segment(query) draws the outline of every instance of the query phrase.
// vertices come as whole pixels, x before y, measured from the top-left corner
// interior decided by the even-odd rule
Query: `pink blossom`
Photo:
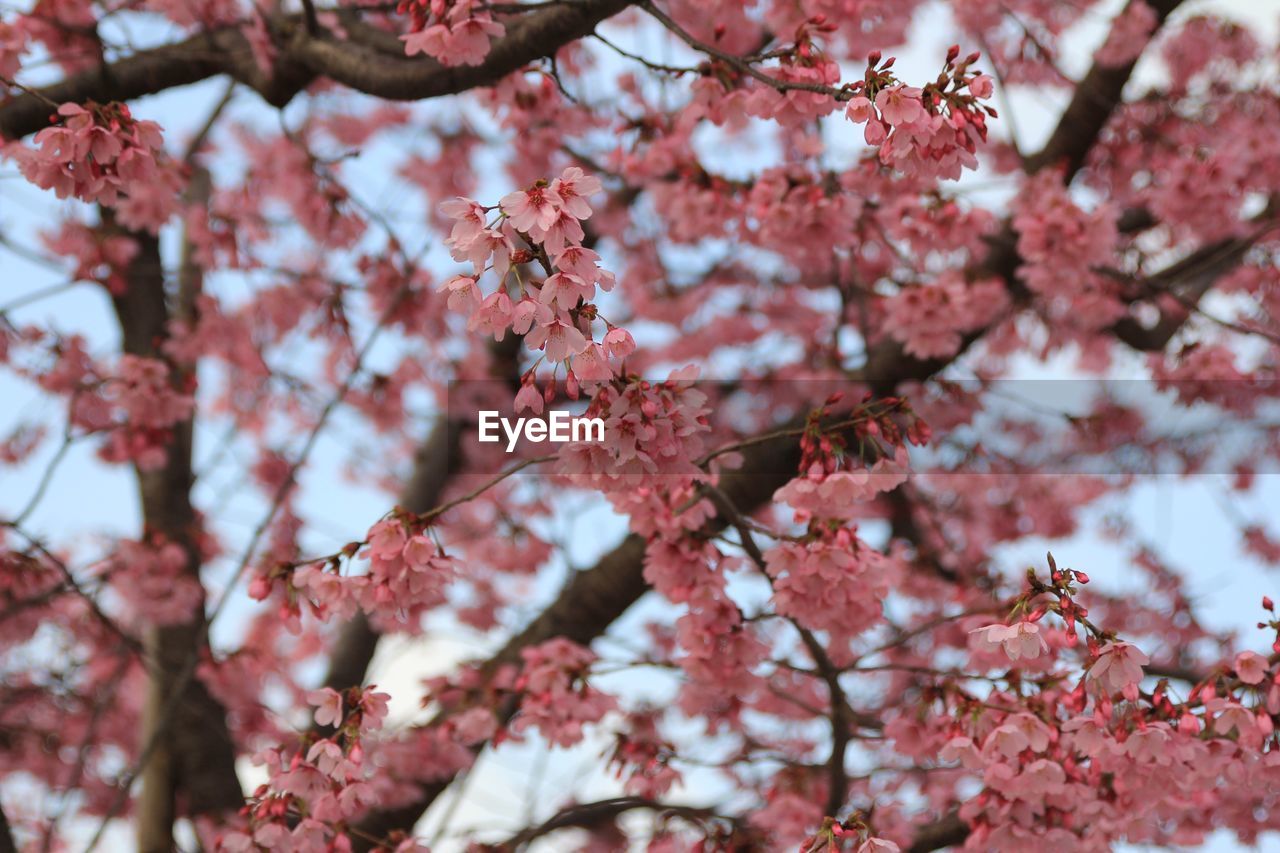
[[[555,190],[547,186],[539,184],[527,190],[511,192],[500,200],[501,209],[510,219],[513,226],[519,231],[529,233],[536,240],[557,222],[562,200]]]
[[[480,306],[483,298],[479,288],[477,276],[460,275],[449,278],[436,289],[449,294],[447,303],[450,310],[469,314]]]
[[[419,28],[399,38],[405,42],[405,52],[409,57],[421,52],[433,57],[446,66],[482,64],[489,52],[491,39],[505,35],[505,27],[487,12],[474,9],[474,0],[460,0],[446,12],[444,7],[432,0],[426,13],[415,9],[415,18],[420,21]],[[425,1],[406,5],[429,6]],[[428,20],[435,21],[426,26]]]
[[[403,35],[399,38],[405,42],[405,54],[411,57],[421,52],[434,57],[449,56],[453,48],[452,33],[445,24],[435,24],[420,30]]]
[[[1152,763],[1166,765],[1171,763],[1172,758],[1168,749],[1169,734],[1167,726],[1159,722],[1139,729],[1131,733],[1125,744],[1125,752],[1136,761],[1144,763]]]
[[[1009,758],[1014,758],[1023,751],[1029,749],[1035,752],[1044,752],[1048,747],[1051,740],[1049,729],[1039,720],[1030,714],[1021,713],[1009,716],[1004,723],[991,731],[983,745],[984,754],[999,754]]]
[[[468,331],[491,334],[496,341],[501,341],[512,324],[513,312],[511,301],[506,292],[499,290],[485,298],[469,319],[467,325]]]
[[[336,727],[341,724],[344,718],[342,696],[330,688],[321,688],[323,689],[308,692],[306,696],[308,702],[316,707],[315,716],[316,725]]]
[[[852,121],[856,123],[862,123],[871,119],[874,114],[871,101],[865,96],[859,95],[850,99],[846,106],[846,116]]]
[[[607,273],[598,266],[600,256],[592,250],[581,246],[572,245],[565,247],[553,257],[556,268],[561,272],[573,275],[585,282],[591,284],[600,283],[605,291],[612,289],[612,280],[608,281],[608,286],[603,286],[606,279]]]
[[[868,121],[864,130],[864,138],[867,144],[873,146],[881,145],[886,140],[888,133],[888,128],[886,124],[878,119],[873,118]]]
[[[561,200],[565,212],[578,220],[585,220],[591,216],[592,210],[586,199],[602,191],[602,184],[598,178],[586,174],[580,167],[567,167],[559,177],[552,181],[550,188]]]
[[[403,524],[397,519],[385,519],[375,523],[368,533],[369,553],[372,560],[398,561],[408,540]]]
[[[514,333],[522,335],[528,333],[534,325],[545,326],[553,322],[555,315],[550,307],[531,297],[525,297],[512,308],[512,326]]]
[[[367,733],[381,728],[388,714],[390,695],[374,689],[376,685],[371,684],[367,687],[363,688],[360,694],[359,705],[361,713],[361,731]]]
[[[944,761],[957,762],[968,769],[980,769],[983,765],[983,761],[972,739],[966,736],[957,736],[949,740],[939,753],[939,758]]]
[[[1260,684],[1269,672],[1270,666],[1266,658],[1252,651],[1246,651],[1240,653],[1235,660],[1234,666],[1237,675],[1244,683],[1252,685]]]
[[[1235,702],[1217,700],[1212,703],[1211,710],[1215,712],[1213,727],[1215,733],[1226,736],[1234,731],[1239,738],[1246,739],[1255,732],[1255,717],[1246,708]]]
[[[544,230],[540,232],[535,229],[531,234],[537,234],[536,238],[542,242],[545,249],[549,254],[554,255],[561,253],[568,247],[579,243],[584,239],[585,233],[579,220],[562,207],[557,210],[556,217],[553,223]]]
[[[466,246],[485,229],[485,212],[482,206],[473,200],[461,197],[457,197],[441,203],[438,208],[447,216],[455,221],[446,243],[453,246]]]
[[[636,346],[633,338],[626,330],[614,327],[607,332],[603,340],[604,348],[610,357],[625,358],[633,352]]]
[[[993,79],[988,75],[982,74],[973,78],[968,85],[970,91],[975,98],[986,99],[991,97],[994,93],[994,88]]]
[[[544,349],[548,360],[559,363],[588,349],[588,341],[567,316],[557,316],[548,323],[538,325],[531,329],[526,336],[526,342],[532,349]]]
[[[887,124],[895,126],[914,123],[925,117],[925,112],[921,99],[922,89],[898,84],[878,92],[875,99],[875,104],[882,118]]]
[[[1126,642],[1112,641],[1103,646],[1089,672],[1090,679],[1108,694],[1119,692],[1134,688],[1144,676],[1142,667],[1149,663],[1149,658],[1135,646]]]
[[[539,293],[539,300],[546,305],[566,311],[574,309],[580,300],[589,301],[594,293],[594,288],[575,275],[559,272],[547,278]]]
[[[856,853],[899,853],[900,849],[899,845],[886,839],[875,837],[869,837],[856,848]]]
[[[499,727],[492,711],[486,708],[476,707],[467,710],[451,719],[450,723],[457,738],[465,745],[471,745],[484,742],[490,739]]]
[[[571,359],[571,367],[578,379],[584,382],[607,381],[613,378],[613,372],[600,345],[591,343],[580,353]]]
[[[544,396],[530,381],[522,384],[515,398],[514,404],[517,412],[529,411],[536,415],[541,414],[544,409]]]
[[[488,15],[481,14],[472,16],[451,25],[450,35],[441,54],[437,56],[444,65],[481,65],[488,54],[491,40],[505,34],[505,27],[500,23],[491,19]]]
[[[1049,649],[1040,629],[1039,624],[1027,621],[1020,621],[1012,625],[993,624],[971,631],[970,634],[981,634],[981,642],[990,647],[1000,646],[1011,660],[1017,661],[1021,658],[1033,659]]]

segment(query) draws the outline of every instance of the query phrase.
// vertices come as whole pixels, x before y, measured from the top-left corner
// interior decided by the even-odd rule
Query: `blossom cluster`
[[[111,589],[120,597],[123,610],[131,623],[142,625],[172,625],[187,622],[197,614],[204,601],[204,590],[197,577],[189,570],[190,557],[181,545],[158,536],[148,542],[127,540],[119,542],[113,554],[96,566],[97,573],[109,582]]]
[[[1115,211],[1106,204],[1087,212],[1073,201],[1056,170],[1046,169],[1029,179],[1013,205],[1012,223],[1018,235],[1018,253],[1023,262],[1017,273],[1032,292],[1036,294],[1052,317],[1078,328],[1097,331],[1115,321],[1124,311],[1115,285],[1093,270],[1113,255],[1118,239]]]
[[[396,515],[378,521],[369,529],[365,543],[353,543],[329,560],[307,562],[297,566],[280,565],[255,578],[250,587],[250,595],[257,600],[266,600],[276,589],[282,593],[281,614],[291,624],[297,626],[302,602],[317,619],[349,618],[360,609],[385,627],[398,626],[414,630],[422,614],[445,602],[447,589],[458,573],[454,560],[442,550],[430,534],[412,519]],[[364,574],[342,574],[342,566],[359,552],[363,544],[368,567]]]
[[[792,507],[800,517],[838,520],[850,520],[862,514],[867,503],[879,494],[891,491],[907,480],[909,462],[905,448],[898,447],[893,457],[883,456],[867,468],[840,470],[830,473],[812,467],[774,493],[775,501]]]
[[[523,668],[514,688],[520,693],[519,711],[509,729],[515,737],[530,729],[536,730],[551,743],[565,748],[582,741],[584,725],[598,722],[616,707],[616,700],[592,687],[586,680],[587,671],[596,658],[593,652],[561,636],[522,650]]]
[[[41,235],[42,242],[48,250],[60,256],[74,261],[73,277],[78,280],[98,282],[113,295],[118,296],[125,292],[127,268],[140,250],[133,237],[122,234],[104,234],[79,222],[67,220],[56,231],[52,230]]]
[[[265,767],[268,779],[254,791],[243,811],[247,826],[218,836],[215,849],[238,853],[267,849],[313,850],[328,849],[347,849],[348,840],[336,827],[362,815],[380,800],[372,778],[377,769],[366,758],[366,744],[382,727],[387,714],[389,696],[370,687],[357,687],[340,693],[329,688],[310,692],[306,699],[315,708],[314,723],[334,732],[295,749],[274,746],[257,752],[254,762]],[[402,853],[423,849],[413,842],[395,848]]]
[[[901,288],[897,293],[884,299],[885,319],[884,326],[889,335],[902,344],[906,352],[921,359],[948,357],[958,353],[963,343],[963,335],[985,327],[1008,306],[1006,287],[997,279],[981,279],[970,282],[952,271],[938,276],[935,280]]]
[[[590,330],[599,313],[593,302],[597,289],[608,292],[614,285],[613,274],[599,266],[599,255],[582,244],[584,233],[581,223],[593,214],[587,198],[601,191],[600,180],[570,166],[557,178],[504,196],[497,207],[498,217],[491,223],[487,215],[494,210],[462,197],[444,203],[440,209],[455,222],[446,241],[455,260],[471,262],[474,273],[451,277],[438,288],[448,294],[448,308],[468,315],[468,330],[483,332],[501,341],[509,330],[524,337],[528,346],[541,351],[553,365],[567,364],[567,382],[572,389],[579,382],[603,382],[615,376],[609,358],[624,358],[635,349],[629,333],[605,321],[606,334],[596,343]],[[516,404],[541,412],[541,403],[527,381]],[[488,270],[498,277],[498,288],[486,296],[478,283]],[[522,278],[520,266],[539,263],[547,273],[544,278]]]
[[[882,605],[901,569],[898,561],[879,552],[862,541],[849,528],[841,528],[833,534],[816,536],[806,543],[784,542],[765,552],[766,569],[773,578],[774,602],[778,612],[809,629],[829,632],[834,636],[857,636],[882,621]]]
[[[648,486],[673,486],[678,479],[701,475],[693,461],[703,452],[706,436],[709,432],[707,398],[695,385],[698,369],[690,367],[671,372],[666,381],[654,382],[634,378],[620,379],[600,387],[586,409],[586,416],[604,420],[604,441],[567,443],[560,452],[559,471],[581,485],[588,485],[606,493],[629,492]]]
[[[881,162],[902,172],[931,178],[958,179],[962,170],[977,168],[976,145],[987,140],[987,116],[995,117],[995,110],[978,103],[993,96],[994,89],[992,77],[968,70],[980,57],[976,52],[959,61],[959,47],[953,46],[948,53],[944,70],[937,81],[921,88],[897,82],[890,71],[892,58],[880,65],[881,55],[877,52],[870,56],[864,80],[854,85],[855,94],[845,105],[846,116],[853,122],[865,125],[864,137],[868,145],[878,147]]]
[[[85,105],[63,103],[52,118],[55,123],[34,135],[35,150],[16,143],[8,148],[27,180],[44,189],[52,189],[59,198],[71,197],[116,208],[124,225],[155,230],[176,210],[179,178],[171,163],[165,162],[161,127],[153,121],[135,119],[126,104],[114,103],[101,105],[90,102]]]
[[[120,358],[115,375],[109,378],[102,387],[102,397],[116,409],[116,426],[109,431],[107,443],[101,450],[102,457],[113,462],[135,461],[142,469],[153,469],[164,465],[172,427],[190,417],[194,403],[190,388],[174,388],[171,382],[172,367],[159,359],[125,355]]]
[[[113,370],[96,362],[85,349],[82,338],[73,336],[57,343],[53,365],[35,374],[40,386],[49,392],[68,396],[70,403],[69,425],[85,433],[101,435],[106,439],[98,451],[101,458],[113,462],[135,462],[142,470],[153,470],[164,465],[173,428],[190,417],[194,406],[192,381],[185,380],[175,385],[172,365],[164,360],[127,354],[121,356]]]
[[[422,52],[447,66],[481,64],[489,52],[491,40],[506,33],[503,24],[495,20],[479,0],[399,0],[398,13],[411,15],[411,32],[400,37],[405,43],[405,52],[409,57]]]
[[[920,722],[898,717],[884,729],[909,754],[932,754],[980,777],[985,789],[961,808],[961,816],[972,826],[968,845],[1000,851],[1021,850],[1032,844],[1052,844],[1055,849],[1084,850],[1109,845],[1119,838],[1159,840],[1154,816],[1187,796],[1218,810],[1235,809],[1235,796],[1220,785],[1225,768],[1246,785],[1272,777],[1274,762],[1264,750],[1280,708],[1280,677],[1271,658],[1247,650],[1195,682],[1183,698],[1175,698],[1164,679],[1151,685],[1148,656],[1134,644],[1114,637],[1087,620],[1087,610],[1075,600],[1075,584],[1089,581],[1085,573],[1056,567],[1050,557],[1050,582],[1045,584],[1029,573],[1030,590],[1013,607],[1023,614],[1010,624],[987,624],[971,630],[974,653],[969,666],[974,673],[1015,667],[1011,682],[1036,685],[1034,702],[1002,688],[978,696],[954,683],[944,699],[945,709]],[[1083,650],[1083,664],[1074,675],[1056,667],[1065,663],[1063,649],[1075,646]],[[1064,616],[1067,634],[1046,624],[1048,611]],[[1278,628],[1272,602],[1263,600],[1271,619],[1259,627]],[[1072,641],[1078,625],[1085,629],[1087,645]],[[1190,827],[1181,838],[1190,844],[1198,837]]]

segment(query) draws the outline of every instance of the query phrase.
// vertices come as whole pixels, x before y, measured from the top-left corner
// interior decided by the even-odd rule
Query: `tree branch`
[[[2,807],[0,809],[0,853],[17,853],[17,849],[7,817]]]
[[[913,842],[907,849],[907,853],[926,853],[946,847],[962,845],[970,833],[969,826],[954,812],[935,822],[919,828]]]
[[[1123,92],[1141,55],[1126,64],[1114,67],[1095,62],[1086,75],[1076,86],[1072,99],[1062,115],[1049,141],[1041,150],[1026,161],[1025,168],[1031,174],[1048,166],[1062,165],[1065,171],[1065,178],[1068,182],[1079,172],[1103,129],[1122,100]],[[1145,0],[1155,13],[1157,22],[1152,38],[1183,0]]]
[[[1189,318],[1192,311],[1222,277],[1236,268],[1244,259],[1249,250],[1276,227],[1277,199],[1273,197],[1265,209],[1250,221],[1251,231],[1243,236],[1225,239],[1201,247],[1180,261],[1149,277],[1144,283],[1151,295],[1169,294],[1182,305],[1182,310],[1162,311],[1154,325],[1144,326],[1132,317],[1126,316],[1113,324],[1112,331],[1118,339],[1134,349],[1149,352],[1162,350]]]
[[[589,0],[552,6],[508,24],[507,35],[495,41],[482,65],[446,67],[431,59],[389,56],[386,52],[363,42],[340,40],[325,32],[310,36],[300,15],[276,16],[266,22],[278,55],[269,74],[258,66],[248,41],[237,26],[201,34],[179,43],[142,51],[104,66],[90,69],[34,92],[22,93],[0,106],[0,135],[13,140],[33,133],[48,125],[51,109],[48,103],[126,101],[225,74],[258,92],[271,105],[281,107],[318,78],[326,77],[367,94],[395,100],[418,100],[450,95],[493,84],[536,59],[551,56],[563,46],[592,32],[596,25],[631,5],[631,0]]]
[[[736,824],[736,819],[717,813],[714,809],[666,803],[639,797],[625,796],[592,802],[569,805],[539,825],[524,830],[493,846],[498,850],[516,850],[540,838],[562,829],[577,828],[589,829],[613,820],[626,812],[638,810],[649,810],[680,817],[693,821],[723,821],[730,824]]]
[[[222,708],[198,679],[191,679],[179,689],[179,676],[189,655],[203,644],[203,604],[188,622],[149,629],[144,640],[145,655],[152,669],[145,706],[142,741],[146,743],[161,724],[162,712],[175,690],[182,689],[172,723],[144,767],[142,792],[136,810],[139,848],[147,852],[172,850],[172,824],[177,815],[177,791],[181,789],[191,814],[207,814],[238,808],[244,800],[235,769],[235,752]],[[191,455],[193,422],[190,418],[173,426],[163,467],[153,470],[135,469],[146,530],[180,546],[188,558],[185,571],[199,582],[200,563],[198,522],[189,496],[192,483]],[[162,344],[168,338],[170,317],[158,239],[145,233],[125,232],[140,248],[127,270],[128,287],[112,300],[122,333],[125,353],[151,358],[164,358]],[[184,261],[178,286],[181,302],[193,301],[199,286],[199,269]],[[177,388],[186,384],[187,370],[171,362],[172,381]],[[121,231],[104,209],[104,230]]]

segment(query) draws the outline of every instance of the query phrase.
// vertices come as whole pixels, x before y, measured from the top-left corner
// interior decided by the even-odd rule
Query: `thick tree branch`
[[[0,853],[17,853],[17,849],[7,817],[1,807],[0,809]]]
[[[631,0],[588,0],[551,6],[509,24],[507,34],[493,43],[489,54],[480,66],[446,67],[431,59],[390,56],[383,50],[362,41],[340,40],[328,32],[310,35],[301,15],[278,16],[267,22],[277,53],[270,75],[258,66],[247,39],[238,27],[227,27],[177,43],[143,51],[98,68],[87,70],[32,93],[20,94],[0,106],[0,134],[9,139],[24,137],[48,125],[51,102],[126,101],[225,74],[258,92],[270,105],[283,106],[316,79],[328,78],[367,94],[397,100],[418,100],[453,94],[493,84],[532,61],[553,55],[563,46],[590,33],[596,25],[631,5]]]
[[[190,679],[174,712],[175,717],[142,773],[142,792],[136,810],[139,848],[145,851],[169,851],[172,847],[172,826],[178,812],[177,794],[180,789],[190,814],[209,814],[238,808],[244,800],[235,769],[235,752],[222,708],[198,679]],[[136,469],[146,531],[179,545],[187,556],[186,572],[198,581],[201,561],[198,522],[189,496],[192,483],[191,453],[193,424],[190,418],[173,426],[163,467],[153,470]],[[168,338],[170,315],[158,240],[149,234],[128,232],[140,249],[128,268],[128,288],[113,300],[126,353],[151,358],[163,358],[162,343]],[[188,622],[149,629],[144,640],[145,656],[152,670],[144,714],[142,742],[147,742],[161,724],[162,712],[176,687],[186,659],[203,641],[203,605]],[[189,311],[200,286],[200,270],[184,256],[178,283],[178,312]],[[172,363],[172,382],[180,388],[187,382],[188,370]],[[118,229],[104,211],[104,229]],[[205,185],[198,175],[195,185]]]
[[[696,822],[719,821],[733,825],[736,819],[717,813],[713,808],[697,807],[664,803],[646,798],[626,796],[585,803],[577,803],[566,807],[539,825],[528,828],[493,846],[493,850],[510,851],[520,849],[538,839],[563,829],[579,828],[591,829],[613,821],[622,814],[638,810],[647,810],[683,818]]]
[[[1141,55],[1124,65],[1110,66],[1096,62],[1078,84],[1049,141],[1039,152],[1028,159],[1025,165],[1028,172],[1034,173],[1047,166],[1062,165],[1068,182],[1081,169],[1101,132],[1122,100],[1123,92]],[[1156,30],[1163,26],[1169,15],[1181,4],[1182,0],[1144,0],[1156,14]]]
[[[1146,327],[1133,317],[1123,317],[1111,329],[1118,339],[1134,349],[1149,352],[1163,350],[1191,316],[1192,312],[1222,277],[1239,266],[1251,248],[1278,226],[1275,220],[1277,201],[1274,197],[1264,210],[1250,220],[1250,232],[1240,237],[1227,238],[1201,247],[1183,259],[1146,279],[1146,296],[1170,295],[1180,304],[1178,308],[1162,311],[1154,324]]]
[[[418,100],[442,96],[492,84],[534,60],[553,56],[562,46],[590,34],[599,23],[631,6],[634,0],[589,0],[553,6],[508,25],[507,35],[493,44],[482,65],[445,67],[434,61],[417,58],[394,58],[374,48],[331,38],[299,39],[290,49],[290,55],[317,76],[327,77],[364,93],[395,100]]]
[[[947,847],[962,845],[970,833],[969,827],[956,813],[952,813],[937,821],[919,828],[913,842],[907,849],[907,853],[926,853]]]

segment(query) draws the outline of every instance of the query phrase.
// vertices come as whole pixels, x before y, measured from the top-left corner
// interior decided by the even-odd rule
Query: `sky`
[[[1237,549],[1227,514],[1266,519],[1280,504],[1280,481],[1269,477],[1259,495],[1224,509],[1207,478],[1150,477],[1131,497],[1128,509],[1143,538],[1175,557],[1209,626],[1240,627],[1247,646],[1260,647],[1266,643],[1249,631],[1261,592],[1280,593],[1275,576]],[[473,773],[431,809],[419,830],[445,851],[462,849],[449,835],[467,827],[512,828],[545,815],[555,798],[569,792],[607,797],[617,786],[597,771],[602,740],[549,755],[537,742],[487,753]],[[81,445],[70,451],[31,520],[30,529],[65,542],[69,531],[88,554],[104,535],[136,535],[141,523],[131,473],[96,462],[92,447]],[[318,553],[360,535],[392,502],[386,493],[344,480],[340,473],[349,447],[364,440],[353,421],[341,420],[320,440],[302,484],[299,509],[308,526],[305,542]],[[455,627],[444,627],[424,639],[383,642],[370,677],[400,699],[393,705],[394,717],[403,724],[417,714],[414,685],[420,678],[450,669],[456,662],[491,651],[495,641]],[[236,445],[225,455],[216,429],[197,434],[197,471],[212,471],[197,483],[195,498],[229,542],[243,542],[262,514],[263,502],[242,486],[249,457]],[[554,597],[568,570],[589,566],[625,534],[625,522],[597,503],[566,508],[556,536],[571,544],[565,564],[548,573],[531,592],[522,617],[531,617]],[[83,333],[98,353],[115,349],[118,340],[107,299],[97,288],[81,286],[12,311],[16,319]],[[997,557],[1010,571],[1041,562],[1046,548],[1070,555],[1069,564],[1087,569],[1101,586],[1142,594],[1115,548],[1084,535],[1065,542],[1024,542]],[[222,81],[209,81],[145,99],[135,107],[135,114],[161,122],[171,141],[185,140],[223,94]],[[23,181],[10,164],[0,164],[0,235],[24,243],[60,204]],[[930,4],[918,14],[909,48],[897,52],[897,69],[905,79],[931,79],[953,31],[940,4]],[[996,132],[1015,124],[1022,149],[1033,149],[1046,138],[1066,99],[1013,90]],[[58,417],[58,404],[0,372],[0,437],[19,423]],[[61,282],[58,275],[0,249],[0,307]],[[359,195],[376,207],[401,196],[388,149],[364,151],[354,165]],[[1280,20],[1280,0],[1190,3],[1180,14],[1212,8],[1251,24],[1274,45]],[[9,516],[36,488],[51,453],[46,450],[18,469],[0,469],[0,516]],[[1080,49],[1064,54],[1065,71],[1080,75],[1118,3],[1098,8],[1072,37]],[[611,687],[660,698],[672,688],[660,675],[619,674]],[[964,189],[988,204],[1007,197],[1008,187],[982,173],[965,178]],[[661,606],[649,599],[620,619],[599,647],[606,649]],[[250,611],[236,605],[215,625],[214,643],[232,644]],[[855,157],[860,149],[860,133],[845,137],[837,124],[826,136],[835,157]],[[393,205],[392,220],[410,233],[425,234],[423,213],[410,205]],[[273,113],[244,92],[234,102],[233,113],[274,123]],[[769,151],[737,148],[722,165],[746,173]],[[1159,65],[1144,60],[1133,86],[1140,88],[1159,77]],[[509,190],[495,169],[479,197],[494,198]],[[689,798],[704,800],[710,780],[690,774]],[[104,849],[130,849],[129,835],[122,829],[109,835]],[[1062,365],[1021,367],[1022,376],[1060,375]],[[390,339],[374,356],[390,364],[397,343]],[[1205,850],[1226,851],[1241,848],[1219,836]],[[0,797],[9,803],[15,789],[12,780],[0,783]],[[242,769],[245,782],[256,783],[260,773],[246,764]],[[1280,852],[1280,840],[1266,839],[1257,849]],[[214,589],[230,567],[225,564],[211,572]],[[628,34],[605,28],[611,38],[626,45]],[[285,110],[285,122],[296,119],[297,105]],[[143,31],[135,36],[159,39],[164,33]]]

